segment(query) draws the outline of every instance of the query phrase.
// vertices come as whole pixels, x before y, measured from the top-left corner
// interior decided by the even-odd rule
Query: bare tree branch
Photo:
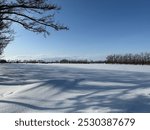
[[[68,30],[68,27],[61,25],[55,22],[54,18],[55,14],[55,11],[61,10],[59,9],[61,8],[56,5],[49,2],[51,1],[47,0],[16,0],[12,1],[8,0],[1,0],[0,3],[0,55],[2,54],[3,50],[7,45],[13,38],[13,30],[10,28],[12,23],[16,23],[20,25],[26,29],[33,32],[39,33],[43,33],[44,35],[45,36],[50,34],[50,29],[53,29],[58,31],[61,30]]]

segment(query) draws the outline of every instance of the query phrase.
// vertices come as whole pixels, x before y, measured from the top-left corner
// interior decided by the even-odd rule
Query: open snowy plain
[[[77,64],[49,64],[45,65],[37,64],[0,64],[0,112],[40,112],[150,112],[150,66],[130,65],[117,65],[95,64],[89,64],[85,65]]]

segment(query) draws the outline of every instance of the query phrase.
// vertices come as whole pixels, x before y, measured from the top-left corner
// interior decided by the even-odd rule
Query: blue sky
[[[51,35],[46,38],[45,39],[42,35],[38,35],[23,29],[18,25],[13,26],[16,32],[16,36],[14,41],[6,47],[4,54],[6,58],[23,57],[29,58],[32,57],[36,58],[41,57],[70,57],[89,58],[93,58],[97,59],[105,57],[107,55],[114,53],[131,53],[150,52],[150,0],[56,0],[53,2],[63,7],[56,15],[56,21],[63,24],[68,26],[71,29],[68,31],[61,31],[59,32],[51,30]]]

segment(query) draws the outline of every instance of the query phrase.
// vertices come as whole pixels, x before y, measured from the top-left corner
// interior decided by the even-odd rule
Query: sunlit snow
[[[45,65],[39,64],[0,64],[0,112],[150,112],[150,66],[134,65],[117,65],[95,64],[49,64]]]

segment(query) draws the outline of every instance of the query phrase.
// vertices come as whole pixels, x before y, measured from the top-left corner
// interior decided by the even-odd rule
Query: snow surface
[[[142,112],[150,112],[150,66],[130,65],[117,65],[95,64],[49,64],[45,65],[37,64],[0,64],[0,112],[53,112],[118,112]]]

